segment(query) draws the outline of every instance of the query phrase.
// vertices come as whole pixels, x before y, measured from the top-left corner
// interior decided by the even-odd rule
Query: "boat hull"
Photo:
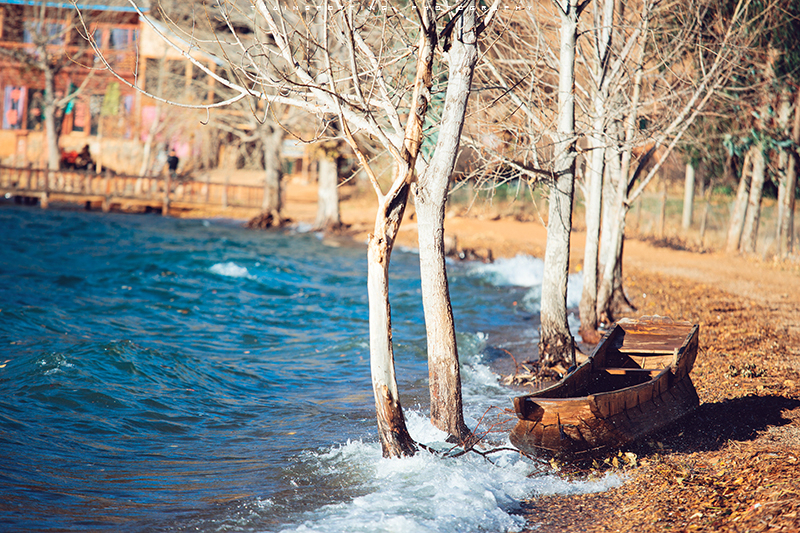
[[[647,317],[639,321],[630,321],[612,329],[595,349],[587,362],[557,384],[542,391],[515,398],[514,405],[519,420],[510,435],[511,443],[525,453],[573,457],[596,454],[623,447],[673,423],[697,407],[699,399],[689,374],[697,351],[697,326]],[[644,368],[632,362],[640,357],[643,365],[655,366],[655,362],[671,361],[662,368]],[[659,345],[650,341],[661,334]],[[649,344],[647,350],[643,349],[645,336]],[[660,332],[670,329],[671,336]]]

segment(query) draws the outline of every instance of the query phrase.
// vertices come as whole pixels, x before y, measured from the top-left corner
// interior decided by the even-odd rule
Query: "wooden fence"
[[[191,181],[173,181],[163,177],[153,178],[69,170],[51,171],[44,169],[0,166],[0,193],[8,198],[15,197],[37,201],[46,209],[51,201],[64,201],[82,204],[89,208],[98,205],[106,212],[114,206],[142,206],[168,213],[170,207],[187,208],[207,206],[261,208],[264,188],[259,186]]]

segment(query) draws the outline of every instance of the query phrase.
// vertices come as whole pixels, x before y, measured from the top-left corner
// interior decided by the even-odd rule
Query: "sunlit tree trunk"
[[[594,135],[591,140],[593,150],[587,174],[586,227],[586,242],[584,250],[583,281],[582,295],[579,306],[580,322],[580,334],[584,342],[595,343],[599,341],[597,308],[598,267],[603,180],[603,174],[605,151],[602,140]]]
[[[568,278],[575,162],[574,71],[578,18],[578,0],[567,0],[562,4],[556,1],[561,17],[558,103],[559,109],[555,149],[554,176],[550,185],[548,222],[541,298],[539,356],[544,366],[553,366],[561,362],[575,364],[575,344],[568,325],[566,312],[567,284]]]
[[[604,266],[611,255],[610,248],[613,221],[616,221],[616,182],[619,172],[619,149],[616,145],[617,131],[618,124],[613,121],[606,133],[608,133],[609,145],[605,148],[606,156],[604,162],[604,171],[602,187],[602,206],[601,229],[599,247],[598,272],[598,289]]]
[[[406,124],[402,143],[393,154],[395,165],[392,185],[388,193],[382,194],[380,185],[365,156],[356,143],[345,120],[341,120],[342,130],[363,168],[368,175],[378,197],[378,209],[373,233],[369,236],[368,251],[368,285],[371,371],[379,434],[384,457],[399,457],[415,454],[416,445],[407,430],[396,384],[388,285],[388,272],[390,256],[407,202],[413,175],[423,138],[423,129],[431,96],[433,59],[437,33],[434,0],[428,0],[422,6],[415,77],[409,117]]]
[[[687,230],[692,226],[695,185],[695,168],[692,162],[687,162],[685,170],[684,197],[682,217],[682,229]]]
[[[751,151],[747,151],[741,169],[741,175],[737,189],[737,193],[732,210],[726,244],[726,251],[729,253],[735,253],[739,250],[747,207],[747,203],[749,194],[750,180],[748,173],[750,171]]]
[[[451,175],[457,158],[461,132],[464,122],[474,68],[477,61],[477,35],[475,25],[475,1],[468,3],[465,10],[455,23],[448,55],[449,65],[448,84],[436,148],[426,171],[418,180],[415,198],[418,226],[421,284],[427,336],[431,421],[435,426],[461,441],[466,440],[471,434],[463,419],[460,372],[453,314],[450,300],[445,261],[444,236],[445,203]]]
[[[280,154],[284,131],[280,126],[272,126],[271,131],[267,131],[266,125],[261,125],[265,130],[261,136],[261,143],[263,148],[264,162],[264,194],[261,209],[263,214],[272,214],[274,224],[280,224],[282,205],[282,176]]]
[[[616,176],[616,186],[614,190],[614,199],[612,209],[606,214],[611,220],[609,238],[607,242],[607,253],[604,260],[602,276],[599,282],[597,301],[597,311],[599,319],[606,323],[610,323],[616,318],[612,308],[615,285],[615,276],[618,272],[618,263],[621,259],[622,243],[624,235],[628,206],[625,202],[627,189],[627,181],[624,177],[619,166],[619,159],[616,155],[610,159],[609,175]],[[613,152],[618,152],[614,148]]]
[[[153,142],[160,127],[163,102],[159,99],[163,96],[166,73],[166,49],[163,56],[159,61],[158,79],[156,93],[159,98],[155,102],[155,107],[154,116],[149,128],[144,144],[142,164],[138,175],[143,177],[148,174],[151,166],[151,158]]]
[[[778,149],[778,155],[777,174],[776,178],[778,191],[777,191],[776,214],[776,244],[777,246],[776,255],[780,256],[781,222],[784,217],[785,197],[787,193],[788,164],[789,156],[789,152],[784,149]],[[779,99],[777,124],[780,132],[788,137],[789,117],[791,110],[791,103],[788,88],[784,88],[781,92]]]
[[[599,341],[597,307],[598,272],[600,228],[602,217],[603,178],[606,140],[605,131],[607,89],[608,83],[605,76],[612,37],[612,28],[614,12],[614,0],[605,0],[602,5],[602,14],[595,3],[595,24],[597,28],[595,38],[595,53],[594,84],[592,133],[589,138],[591,150],[586,179],[586,241],[584,250],[583,285],[579,308],[581,337],[584,342],[595,343]]]
[[[407,202],[410,187],[405,183],[393,196],[387,196],[380,204],[373,232],[369,237],[368,248],[368,288],[370,343],[370,360],[373,390],[375,396],[378,430],[384,457],[395,457],[414,455],[416,446],[407,429],[400,401],[395,372],[394,356],[391,331],[391,313],[389,301],[389,263],[396,236]]]
[[[752,157],[753,165],[753,172],[751,181],[746,213],[741,242],[741,251],[745,253],[755,253],[757,246],[757,239],[761,208],[761,203],[766,173],[766,164],[763,143],[759,143],[753,147],[753,153]]]
[[[315,223],[315,227],[322,229],[332,229],[337,228],[340,224],[340,217],[338,187],[338,183],[339,177],[337,163],[333,154],[325,152],[320,158],[318,162],[318,194],[317,211]]]
[[[638,64],[634,76],[630,110],[625,119],[625,129],[624,133],[625,143],[624,149],[620,155],[618,145],[613,145],[612,156],[609,160],[611,177],[616,176],[613,209],[608,215],[612,220],[608,245],[608,255],[605,260],[598,290],[597,305],[598,315],[603,322],[612,322],[615,318],[615,312],[620,312],[619,305],[627,300],[622,289],[622,252],[627,213],[629,208],[628,199],[629,172],[632,153],[632,143],[636,127],[643,75],[643,41],[640,47]],[[619,128],[615,131],[619,135]]]
[[[60,156],[58,143],[59,135],[57,128],[55,117],[56,110],[55,83],[55,76],[51,69],[43,67],[45,82],[44,107],[45,130],[47,145],[47,158],[49,170],[58,170],[60,165]]]
[[[788,160],[784,180],[784,192],[783,197],[779,199],[780,213],[778,220],[778,253],[780,258],[785,258],[793,252],[795,196],[795,192],[797,181],[797,154],[793,151],[787,151]],[[794,116],[791,137],[796,147],[800,142],[800,90],[795,90]]]

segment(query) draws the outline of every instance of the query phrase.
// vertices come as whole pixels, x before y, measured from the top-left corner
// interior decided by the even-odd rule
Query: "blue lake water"
[[[519,500],[544,493],[600,490],[619,481],[612,477],[594,482],[568,483],[512,452],[494,454],[492,463],[475,454],[449,460],[423,452],[407,460],[383,460],[377,438],[369,370],[365,247],[330,245],[315,234],[246,231],[237,223],[32,208],[2,204],[0,214],[0,531],[410,531],[455,532],[519,530],[524,523],[515,513]],[[488,411],[492,420],[511,419],[501,411],[511,405],[509,391],[500,386],[486,356],[490,349],[503,348],[527,358],[536,336],[537,279],[541,276],[541,261],[522,256],[490,265],[452,264],[449,271],[462,360],[466,417],[473,428]],[[413,437],[438,449],[448,448],[427,418],[427,374],[417,255],[411,251],[396,250],[392,257],[391,290],[399,387]],[[502,425],[486,439],[495,446],[508,446]]]

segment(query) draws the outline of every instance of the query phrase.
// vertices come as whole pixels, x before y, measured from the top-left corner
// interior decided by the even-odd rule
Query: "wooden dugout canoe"
[[[524,452],[535,454],[543,452],[552,455],[574,457],[621,447],[669,425],[698,406],[699,398],[689,375],[697,355],[699,326],[662,317],[643,317],[637,320],[624,319],[617,322],[604,336],[584,363],[556,384],[537,392],[515,398],[514,405],[519,421],[510,434],[511,443]]]

